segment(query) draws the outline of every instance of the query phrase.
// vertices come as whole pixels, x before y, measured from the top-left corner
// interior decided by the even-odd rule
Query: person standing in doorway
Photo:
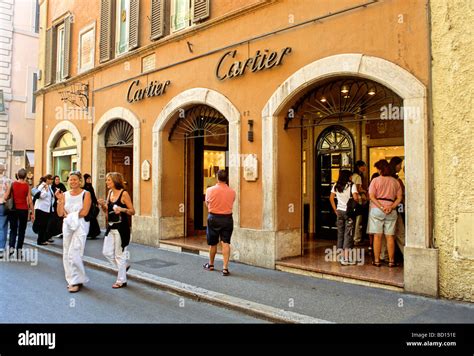
[[[354,228],[354,244],[358,245],[362,242],[363,228],[367,219],[368,213],[368,209],[365,209],[366,203],[368,201],[367,196],[367,190],[363,187],[364,175],[367,169],[367,166],[365,162],[361,160],[356,162],[354,172],[351,178],[352,183],[356,186],[358,193],[359,198],[358,202],[364,207],[363,214],[356,217]]]
[[[207,231],[206,229],[207,242],[210,247],[209,253],[210,257],[209,262],[202,266],[207,270],[214,271],[214,262],[217,251],[217,247],[219,240],[222,242],[223,264],[222,275],[227,277],[230,273],[228,267],[230,256],[230,249],[231,237],[233,230],[233,223],[232,210],[236,195],[235,191],[227,185],[228,177],[226,170],[219,170],[217,173],[218,182],[215,186],[207,188],[205,200],[209,213],[207,223]]]
[[[68,292],[73,293],[78,292],[83,284],[87,283],[90,279],[86,275],[82,258],[85,246],[87,234],[89,230],[89,223],[84,219],[88,214],[91,204],[91,198],[90,193],[81,188],[81,184],[82,174],[78,171],[74,171],[69,174],[69,181],[70,190],[63,194],[59,189],[54,193],[58,201],[57,206],[57,214],[64,218],[63,223],[63,262],[65,273],[65,277],[68,284]]]
[[[351,197],[357,202],[359,198],[356,186],[351,181],[351,171],[347,170],[341,170],[337,181],[332,188],[330,196],[330,202],[334,212],[337,216],[337,247],[338,251],[343,250],[343,254],[340,259],[340,264],[344,266],[349,265],[354,265],[358,262],[350,259],[350,251],[353,247],[353,236],[354,220],[347,215],[347,204]],[[337,205],[336,207],[335,198],[337,198]]]
[[[10,179],[7,177],[5,175],[6,168],[4,164],[0,164],[0,260],[4,255],[6,246],[8,229],[8,215],[5,209],[5,196],[11,183]]]
[[[34,220],[33,206],[29,184],[25,181],[27,174],[26,169],[20,169],[17,174],[18,179],[9,186],[5,196],[9,198],[11,194],[15,205],[15,209],[9,213],[10,230],[9,255],[13,255],[16,249],[16,255],[17,259],[21,259],[21,253],[24,241],[29,211],[31,214],[31,219]]]
[[[122,174],[115,172],[111,172],[106,175],[106,185],[109,192],[107,200],[99,199],[98,203],[107,217],[107,228],[104,240],[103,250],[103,254],[109,261],[113,265],[118,269],[118,274],[116,282],[111,287],[115,289],[122,288],[127,286],[127,277],[126,273],[130,267],[128,263],[128,252],[126,249],[130,242],[131,235],[130,231],[129,216],[135,215],[135,210],[132,203],[130,195],[124,190],[125,184]]]

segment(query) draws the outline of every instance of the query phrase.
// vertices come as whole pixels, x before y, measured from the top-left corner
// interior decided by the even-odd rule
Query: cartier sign
[[[136,102],[148,98],[163,95],[168,87],[172,82],[168,80],[161,84],[159,81],[152,81],[145,87],[140,87],[140,82],[138,79],[131,82],[127,94],[127,101],[130,103]]]
[[[216,70],[216,75],[219,80],[223,80],[238,77],[244,75],[247,69],[254,72],[265,70],[281,65],[285,56],[291,53],[292,49],[291,47],[286,47],[278,52],[276,51],[271,52],[268,50],[260,51],[258,49],[254,56],[249,58],[244,61],[233,61],[231,60],[237,56],[237,50],[226,52],[219,60]]]

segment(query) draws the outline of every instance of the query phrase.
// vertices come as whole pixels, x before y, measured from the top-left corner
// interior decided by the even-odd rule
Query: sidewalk
[[[231,275],[227,277],[221,275],[222,261],[216,261],[216,270],[211,272],[201,268],[207,259],[198,255],[174,252],[132,243],[129,247],[131,262],[131,268],[128,274],[132,288],[134,280],[151,284],[183,295],[241,311],[277,322],[315,323],[471,323],[474,319],[474,304],[429,298],[392,291],[321,279],[261,268],[231,262],[229,268]],[[110,270],[115,273],[102,254],[103,236],[96,240],[87,240],[84,260],[87,266]],[[56,239],[54,244],[46,246],[36,246],[36,237],[28,226],[26,243],[43,250],[62,255],[62,239]],[[115,276],[111,274],[110,285],[115,281]],[[58,258],[58,266],[62,266],[62,261]]]

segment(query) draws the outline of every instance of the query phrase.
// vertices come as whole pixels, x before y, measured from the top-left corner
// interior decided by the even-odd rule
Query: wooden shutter
[[[114,34],[112,28],[114,17],[115,0],[101,0],[100,19],[100,30],[99,55],[101,63],[107,61],[111,59],[112,50],[114,42]]]
[[[64,50],[63,69],[62,74],[63,72],[63,78],[60,79],[64,79],[70,77],[71,47],[71,28],[72,18],[73,17],[69,16],[65,18],[64,25]]]
[[[152,0],[151,17],[151,39],[154,40],[159,38],[164,35],[164,24],[165,4],[165,0]]]
[[[193,3],[193,23],[196,23],[208,18],[210,15],[210,0],[194,0]]]
[[[46,39],[45,60],[45,86],[51,85],[53,81],[53,71],[52,58],[55,56],[52,52],[53,48],[52,43],[53,38],[52,33],[53,35],[53,29],[51,28],[46,31]]]
[[[130,9],[129,32],[129,50],[131,50],[137,48],[139,43],[139,0],[130,0]]]

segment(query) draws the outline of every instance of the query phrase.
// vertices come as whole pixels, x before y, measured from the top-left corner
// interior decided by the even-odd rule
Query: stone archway
[[[106,165],[105,158],[105,133],[108,126],[113,120],[120,119],[129,123],[133,128],[133,204],[136,211],[136,215],[140,215],[140,128],[140,122],[136,115],[126,108],[121,107],[117,107],[109,110],[101,116],[94,128],[93,133],[93,151],[92,170],[93,182],[98,197],[105,196],[105,188],[101,181],[105,176],[105,169]]]
[[[262,139],[263,155],[262,159],[263,195],[263,212],[264,218],[263,229],[272,233],[277,232],[277,197],[278,153],[276,149],[278,140],[277,128],[280,123],[278,118],[285,106],[301,93],[304,88],[327,78],[341,76],[354,76],[373,80],[390,89],[403,99],[404,124],[406,157],[406,194],[407,216],[404,282],[406,291],[437,296],[438,290],[438,259],[437,250],[431,249],[431,199],[429,163],[427,97],[426,87],[409,72],[395,64],[380,58],[359,54],[340,54],[321,59],[307,65],[290,76],[272,95],[262,111]]]
[[[152,198],[153,203],[152,215],[158,225],[156,227],[157,231],[161,239],[162,233],[162,227],[166,225],[163,221],[161,200],[162,192],[163,163],[162,160],[162,136],[161,134],[169,120],[181,109],[191,105],[200,104],[206,105],[219,111],[229,122],[229,179],[231,183],[231,187],[236,191],[237,198],[234,206],[234,222],[235,228],[240,227],[240,168],[239,164],[240,144],[240,113],[228,98],[218,92],[204,88],[195,88],[184,91],[173,98],[163,109],[155,121],[153,128],[153,143],[152,166],[153,187]]]
[[[46,147],[47,150],[46,155],[46,174],[53,174],[52,170],[53,168],[53,158],[52,151],[54,148],[54,146],[61,135],[68,131],[71,133],[76,140],[77,146],[77,169],[80,170],[81,169],[82,153],[82,137],[79,131],[75,125],[69,121],[62,121],[54,127],[49,136]]]

